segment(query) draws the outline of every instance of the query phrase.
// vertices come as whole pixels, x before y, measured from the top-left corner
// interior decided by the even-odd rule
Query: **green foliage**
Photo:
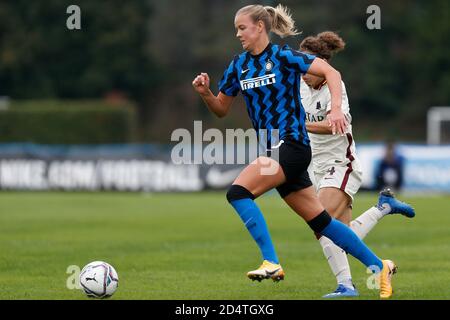
[[[190,128],[194,120],[203,119],[206,126],[216,124],[197,95],[192,91],[191,81],[198,72],[208,72],[211,78],[211,90],[217,94],[217,84],[233,56],[243,51],[235,36],[233,21],[236,10],[254,1],[230,0],[226,1],[142,0],[75,1],[81,9],[81,30],[70,31],[66,27],[66,8],[74,2],[67,0],[16,0],[12,1],[0,1],[0,96],[5,95],[15,99],[79,99],[103,97],[112,91],[118,91],[137,103],[138,111],[141,121],[140,139],[167,142],[173,129],[182,127]],[[360,127],[365,138],[379,140],[390,136],[397,139],[425,140],[426,111],[433,105],[449,105],[450,99],[450,22],[450,2],[446,0],[381,0],[374,3],[370,0],[306,0],[302,1],[286,0],[281,3],[290,8],[299,30],[303,32],[300,36],[283,39],[273,36],[273,42],[297,47],[304,37],[326,30],[337,31],[347,43],[346,49],[330,62],[342,73],[347,88],[357,136]],[[249,127],[243,99],[236,101],[227,127]],[[381,10],[381,30],[369,30],[366,25],[368,5],[377,4]],[[395,130],[378,130],[381,122],[390,125]],[[266,0],[258,3],[275,6],[279,2]]]
[[[102,102],[92,101],[49,101],[43,100],[38,102],[32,101],[16,102],[12,104],[11,108],[0,112],[0,142],[29,142],[49,144],[84,144],[107,143],[123,143],[133,141],[136,130],[136,117],[134,107],[130,105],[112,106]]]
[[[102,96],[113,90],[118,90],[137,100],[142,99],[143,95],[155,84],[155,75],[156,69],[147,50],[148,34],[147,24],[151,13],[148,1],[122,1],[118,0],[102,1],[79,0],[75,3],[81,8],[81,30],[69,30],[66,26],[66,19],[70,16],[65,11],[74,1],[62,0],[41,0],[35,1],[17,0],[15,1],[1,1],[0,6],[0,95],[8,95],[15,99],[32,98],[89,98]]]

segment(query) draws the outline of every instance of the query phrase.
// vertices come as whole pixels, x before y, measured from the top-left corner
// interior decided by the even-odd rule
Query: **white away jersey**
[[[312,163],[314,172],[323,172],[330,169],[333,166],[349,166],[354,170],[361,171],[360,164],[356,156],[355,145],[352,133],[350,109],[347,95],[344,83],[342,81],[342,110],[349,124],[345,135],[319,134],[308,133],[311,142],[312,154]],[[306,113],[306,122],[317,122],[326,120],[327,112],[331,110],[331,96],[327,83],[317,90],[308,86],[302,79],[300,86],[301,100]]]

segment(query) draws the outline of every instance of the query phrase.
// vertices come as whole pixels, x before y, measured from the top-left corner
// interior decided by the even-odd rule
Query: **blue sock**
[[[341,222],[333,218],[331,221],[320,233],[325,236],[332,240],[335,244],[359,260],[365,265],[369,267],[377,266],[381,271],[383,267],[382,262],[359,238],[350,228]]]
[[[267,225],[263,216],[260,210],[253,200],[247,198],[245,199],[235,200],[230,202],[233,207],[237,212],[255,241],[256,241],[261,251],[264,260],[267,260],[273,263],[279,263],[268,229]]]

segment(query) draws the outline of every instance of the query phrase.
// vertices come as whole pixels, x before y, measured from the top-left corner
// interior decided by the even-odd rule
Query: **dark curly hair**
[[[330,60],[333,55],[338,52],[344,49],[345,45],[344,41],[337,33],[330,31],[326,31],[320,33],[315,36],[308,36],[301,42],[300,46],[300,50],[309,52],[323,59]]]

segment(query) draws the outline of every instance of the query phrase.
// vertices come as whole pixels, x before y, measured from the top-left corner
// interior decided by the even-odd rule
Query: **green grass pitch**
[[[94,260],[103,260],[112,264],[119,273],[119,289],[111,299],[318,299],[323,295],[335,289],[336,284],[319,245],[306,223],[294,214],[274,192],[257,200],[266,217],[277,252],[286,274],[285,280],[277,284],[271,281],[253,282],[246,278],[246,272],[259,266],[261,259],[259,251],[237,215],[225,200],[225,193],[170,194],[96,193],[23,193],[2,192],[0,196],[0,299],[87,299],[81,290],[68,290],[66,283],[71,274],[66,272],[70,265],[82,266]],[[366,242],[380,257],[394,260],[399,265],[399,272],[394,278],[394,299],[450,299],[450,198],[443,196],[430,197],[400,197],[416,207],[417,217],[411,220],[399,215],[385,217],[367,237]],[[369,275],[358,261],[349,256],[354,281],[360,292],[360,299],[378,299],[378,290],[368,290],[366,283]],[[376,202],[377,194],[362,194],[355,197],[354,218]]]

